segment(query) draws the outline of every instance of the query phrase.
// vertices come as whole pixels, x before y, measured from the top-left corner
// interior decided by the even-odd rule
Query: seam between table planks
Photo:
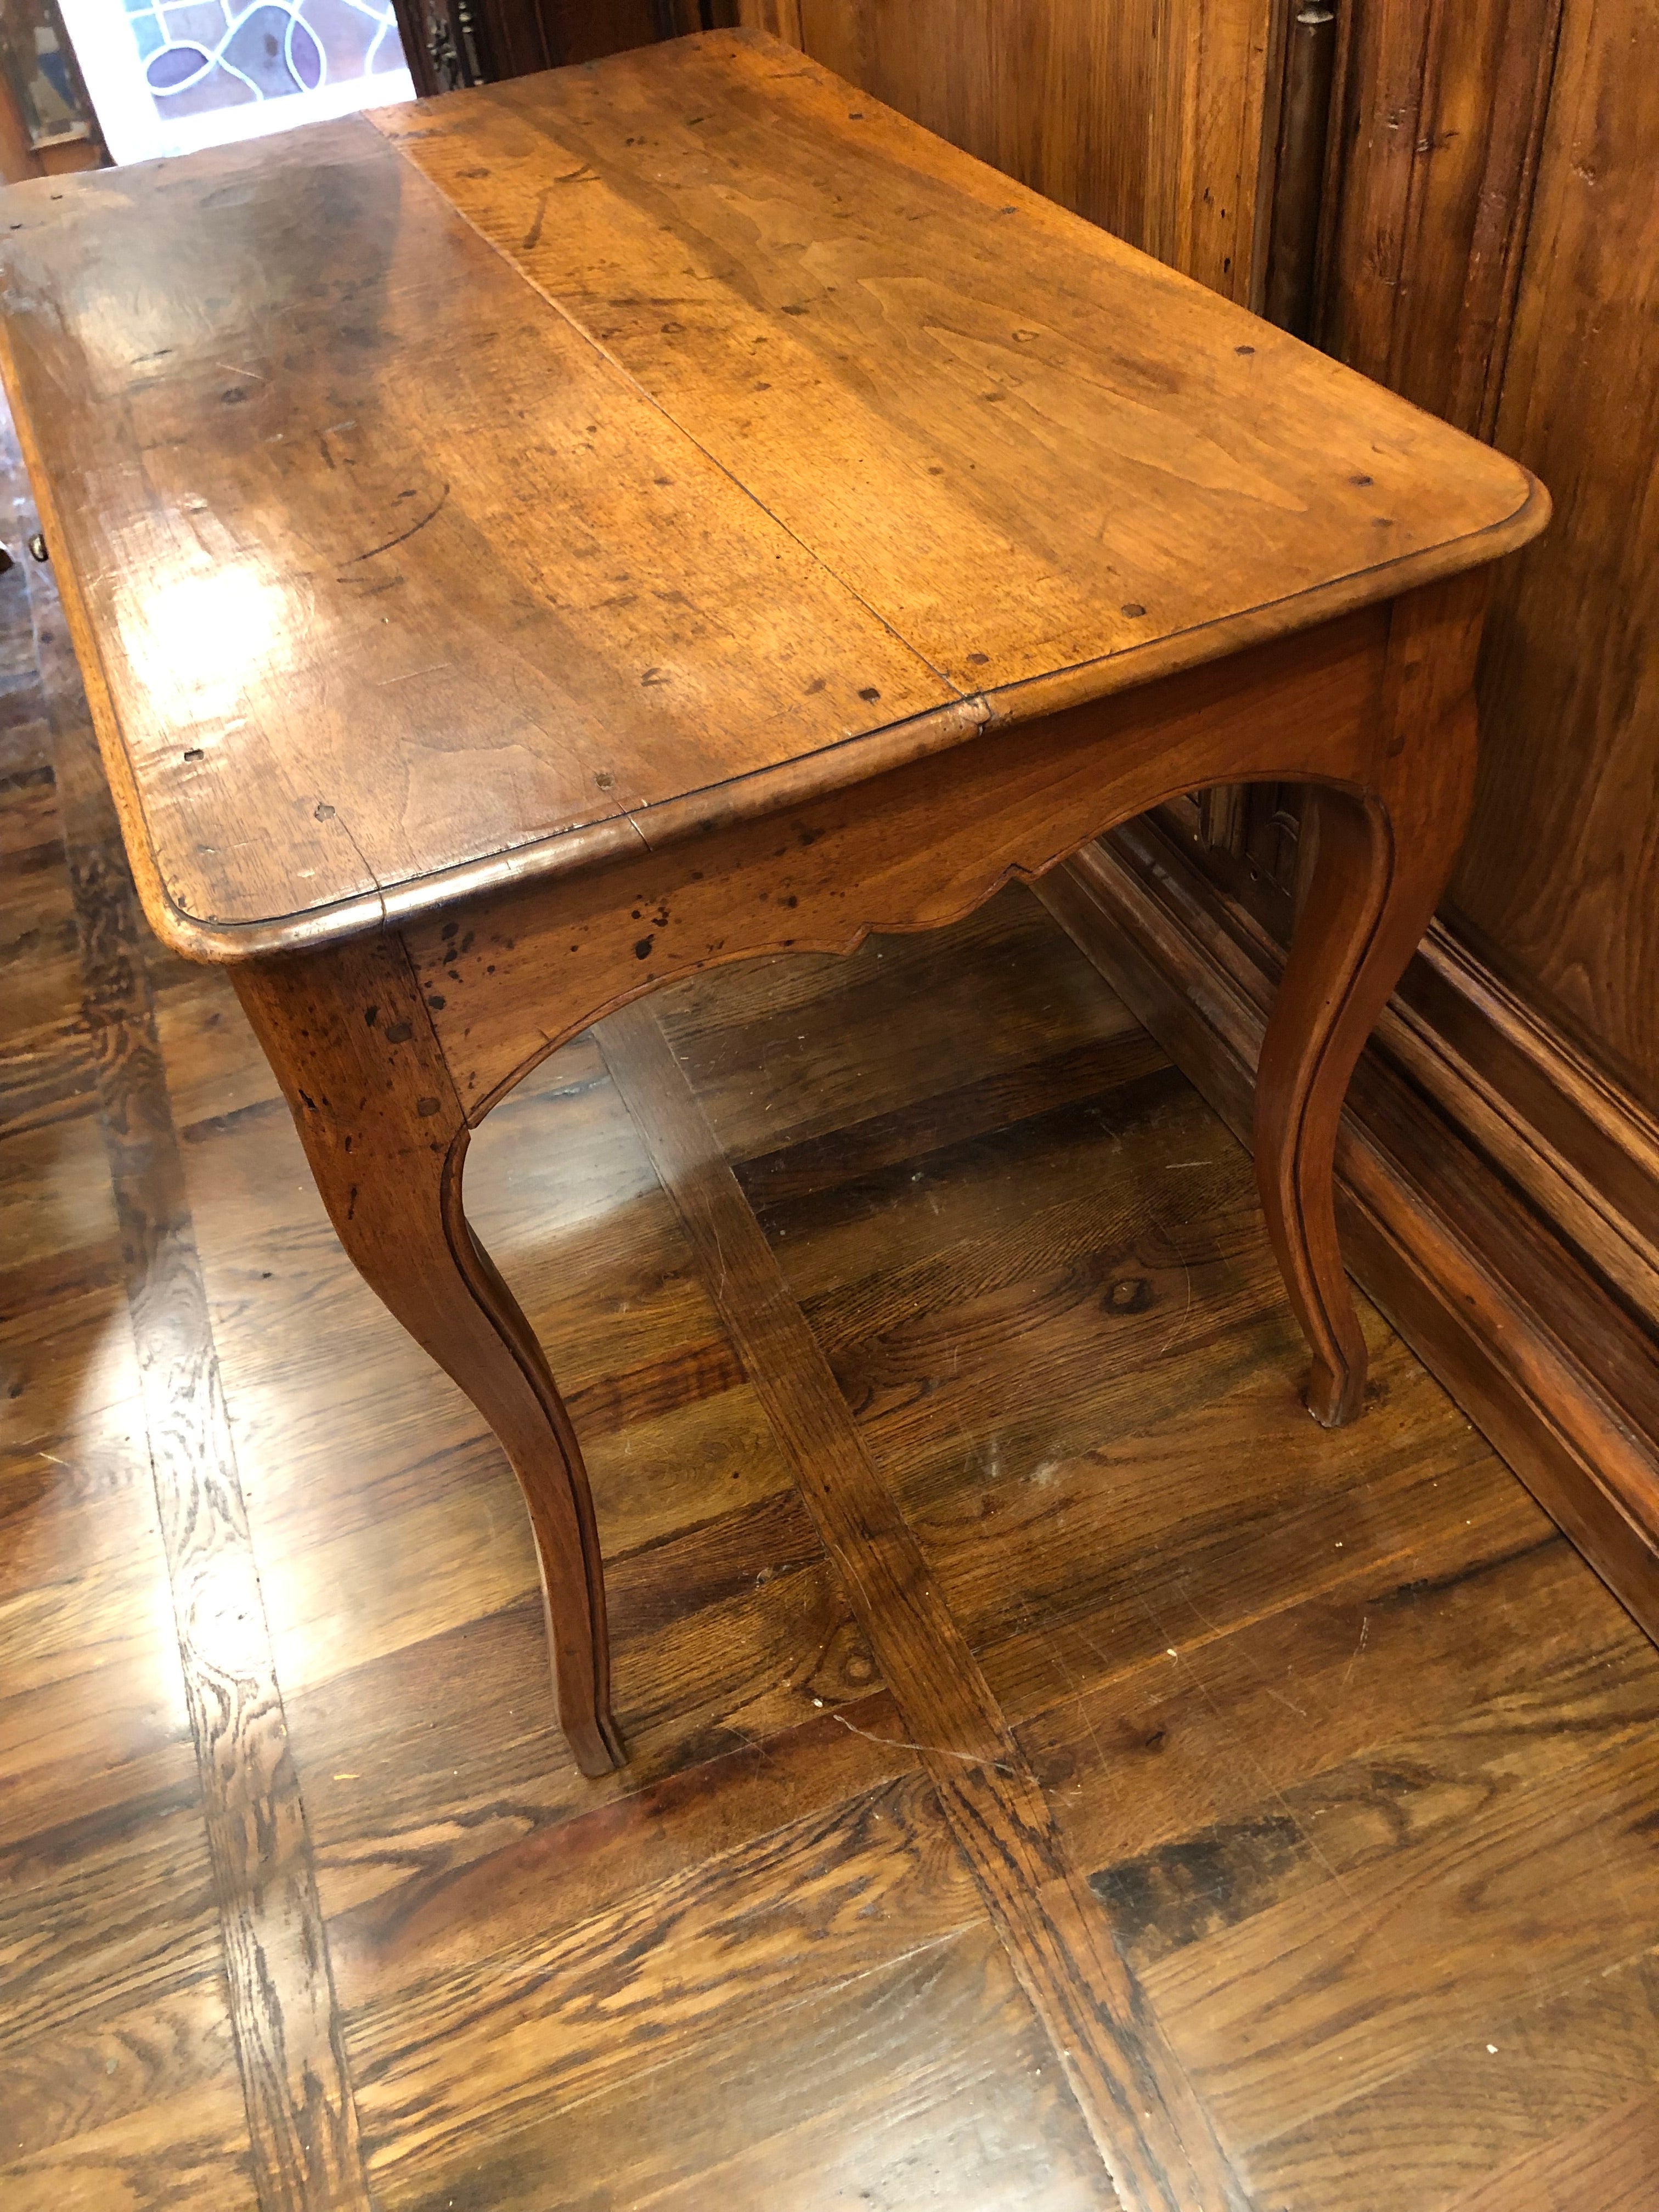
[[[406,149],[402,137],[380,130],[375,110],[366,110],[362,116],[380,138],[456,217],[568,326],[632,392],[690,444],[720,475],[804,553],[809,560],[868,615],[946,690],[955,702],[969,702],[978,695],[966,693],[802,538],[645,386],[599,337],[574,314],[557,296],[535,280],[504,245],[494,239]]]
[[[1104,1911],[1072,1863],[1043,1795],[932,1574],[908,1521],[873,1463],[842,1393],[655,1016],[642,1001],[611,1015],[594,1034],[619,1093],[685,1230],[702,1278],[787,1453],[818,1528],[1017,1973],[1055,2048],[1125,2212],[1238,2212],[1244,2202],[1195,2092],[1113,1941]]]
[[[164,1547],[183,1681],[198,1766],[259,2212],[370,2212],[353,2095],[332,1983],[305,1809],[292,1756],[166,1081],[133,888],[93,733],[74,704],[79,690],[54,630],[64,617],[41,573],[30,570],[31,599],[53,747],[82,965],[83,1010],[94,1040],[100,1116],[124,1247],[125,1293],[141,1376],[147,1443]]]
[[[1463,561],[1450,556],[1495,533],[1510,537],[1541,508],[1522,536],[1528,538],[1546,526],[1551,511],[1550,497],[1540,482],[1518,462],[1513,465],[1526,486],[1520,503],[1507,514],[1436,544],[1331,576],[1307,589],[1255,603],[1138,645],[1088,658],[986,690],[966,693],[823,556],[774,510],[626,365],[620,356],[556,295],[537,279],[507,245],[494,237],[410,149],[424,136],[382,126],[380,117],[398,111],[362,110],[362,118],[429,185],[439,198],[641,398],[792,540],[837,586],[871,616],[960,701],[981,711],[985,726],[1028,719],[1101,696],[1101,686],[1087,679],[1112,663],[1137,670],[1119,689],[1153,679],[1206,656],[1182,649],[1215,630],[1238,631],[1224,650],[1234,651],[1254,640],[1253,624],[1269,623],[1282,610],[1311,599],[1319,608],[1306,623],[1289,623],[1291,629],[1304,628],[1363,605],[1395,596],[1389,590],[1364,590],[1365,584],[1401,567],[1411,571],[1403,590],[1483,563],[1479,556]],[[819,756],[881,735],[874,732],[818,749]],[[1057,204],[1032,193],[1048,212]],[[884,106],[872,95],[860,93],[872,106]],[[751,773],[762,778],[773,772],[762,769]],[[1182,274],[1158,263],[1165,274]],[[1492,559],[1513,548],[1507,543]],[[896,120],[908,121],[890,108]]]

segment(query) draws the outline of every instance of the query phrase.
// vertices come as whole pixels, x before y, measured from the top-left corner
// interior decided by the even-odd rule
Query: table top
[[[158,164],[27,183],[0,202],[4,370],[147,912],[179,950],[222,960],[325,939],[527,874],[553,874],[857,780],[1005,720],[1103,695],[1498,556],[1541,528],[1548,501],[1522,469],[884,109],[789,46],[732,32]]]

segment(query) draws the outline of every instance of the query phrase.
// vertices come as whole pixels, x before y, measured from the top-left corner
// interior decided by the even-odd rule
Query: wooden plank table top
[[[734,32],[134,169],[40,180],[7,196],[3,362],[149,921],[180,951],[221,961],[332,939],[511,880],[559,873],[852,782],[996,726],[1112,693],[1493,558],[1539,528],[1547,505],[1525,471],[882,108],[788,47]]]

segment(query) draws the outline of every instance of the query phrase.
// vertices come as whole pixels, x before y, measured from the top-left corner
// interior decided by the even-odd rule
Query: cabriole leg
[[[387,1307],[474,1402],[505,1449],[526,1498],[539,1560],[560,1719],[581,1771],[596,1777],[623,1763],[623,1748],[610,1709],[608,1646],[602,1573],[587,1476],[572,1426],[528,1322],[465,1223],[460,1188],[468,1127],[400,939],[376,936],[234,970],[238,993],[286,1094],[320,1192],[347,1255]]]
[[[1260,1058],[1255,1113],[1255,1165],[1269,1231],[1295,1311],[1314,1353],[1308,1408],[1323,1426],[1342,1425],[1359,1413],[1365,1385],[1366,1349],[1338,1247],[1334,1199],[1334,1152],[1343,1101],[1354,1066],[1383,1005],[1422,937],[1450,874],[1463,837],[1474,792],[1477,735],[1471,684],[1486,583],[1483,576],[1426,590],[1396,602],[1391,628],[1373,789],[1364,794],[1329,787],[1311,787],[1303,830],[1316,844],[1302,911]]]

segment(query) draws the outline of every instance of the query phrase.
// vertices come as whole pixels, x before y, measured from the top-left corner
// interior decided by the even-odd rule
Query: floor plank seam
[[[1049,2035],[1125,2212],[1238,2212],[1244,2200],[1201,2106],[1111,1936],[1103,1908],[1070,1864],[1047,1804],[933,1578],[908,1525],[869,1457],[854,1420],[652,1008],[640,1002],[609,1017],[596,1035],[619,1092],[685,1228],[712,1296],[799,1471],[803,1492],[862,1616],[861,1623],[902,1713],[918,1698],[941,1697],[940,1711],[977,1748],[964,1762],[953,1747],[923,1749],[945,1814],[1020,1981]],[[1068,1933],[1055,1924],[1048,1899],[1064,1895]],[[829,1448],[817,1465],[809,1439],[814,1423]]]
[[[416,172],[471,232],[551,309],[555,315],[596,354],[641,403],[664,421],[859,605],[945,689],[951,696],[939,706],[963,708],[987,726],[994,719],[992,705],[983,692],[965,693],[803,538],[774,511],[625,365],[606,343],[528,272],[522,264],[409,155],[399,135],[390,131],[385,134],[408,166]],[[650,839],[627,810],[621,811],[648,850]]]

